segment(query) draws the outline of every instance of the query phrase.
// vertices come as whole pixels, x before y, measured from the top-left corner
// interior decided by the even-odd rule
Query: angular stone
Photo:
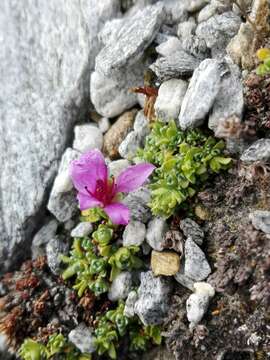
[[[169,309],[169,298],[172,288],[172,286],[168,279],[161,277],[155,277],[151,271],[141,273],[141,282],[140,286],[138,290],[138,299],[135,304],[134,309],[135,314],[137,314],[144,325],[154,325],[161,324],[168,313]]]
[[[103,48],[96,58],[96,71],[100,72],[109,77],[114,70],[118,71],[124,67],[129,67],[138,61],[142,56],[144,51],[151,43],[158,31],[165,17],[164,9],[160,2],[158,4],[146,7],[142,10],[138,11],[135,15],[128,18],[118,32],[116,38]]]
[[[127,298],[125,302],[124,315],[128,317],[134,317],[135,314],[134,311],[135,304],[138,298],[137,292],[133,290],[129,293]]]
[[[190,237],[196,244],[201,245],[202,245],[204,237],[204,233],[200,226],[193,220],[189,218],[186,218],[180,221],[180,227],[184,234],[187,238]]]
[[[168,56],[172,54],[174,52],[182,49],[181,43],[178,38],[174,36],[170,36],[167,40],[163,42],[159,45],[156,47],[156,51],[159,55],[164,56]]]
[[[189,237],[186,241],[185,244],[185,257],[184,274],[190,278],[199,281],[206,279],[210,274],[211,273],[211,269],[206,258],[204,253],[194,241]]]
[[[159,251],[163,250],[163,240],[167,230],[168,230],[168,225],[165,219],[157,217],[155,217],[148,223],[146,235],[146,240],[149,245],[155,250]]]
[[[68,220],[77,212],[78,206],[74,189],[71,180],[69,172],[70,163],[81,155],[78,151],[68,148],[63,155],[60,165],[57,177],[56,177],[52,188],[47,207],[50,212],[61,222],[64,222]]]
[[[84,323],[80,323],[79,325],[68,334],[68,338],[70,342],[71,342],[83,353],[91,353],[95,352],[96,348],[95,342],[95,338],[93,334],[93,330],[87,327]]]
[[[242,84],[241,73],[237,65],[223,63],[225,72],[222,77],[220,89],[215,100],[212,110],[209,117],[208,126],[210,129],[215,130],[222,119],[226,119],[231,116],[234,115],[241,119],[242,117],[244,106],[243,86]]]
[[[132,111],[125,112],[122,116],[120,116],[117,120],[111,127],[104,137],[104,145],[103,149],[105,153],[106,154],[112,159],[118,158],[119,154],[118,149],[120,144],[131,130],[133,126],[135,116],[137,112],[136,110],[132,110]]]
[[[142,110],[138,112],[135,118],[134,125],[134,131],[138,134],[139,134],[142,143],[144,143],[145,138],[150,132],[150,128],[148,119],[145,116],[143,110]]]
[[[122,71],[114,75],[114,77],[104,75],[96,71],[91,74],[90,87],[90,92],[91,100],[95,107],[98,113],[105,117],[111,118],[119,115],[133,106],[137,103],[137,95],[129,90],[130,88],[138,86],[142,83],[144,69],[144,65],[140,64],[136,64],[131,68],[126,68]]]
[[[151,65],[150,68],[157,76],[161,81],[169,80],[169,79],[192,75],[193,71],[196,69],[199,64],[199,60],[194,57],[183,50],[178,50],[165,57],[162,57],[156,60],[156,62]]]
[[[183,80],[179,79],[170,79],[170,80],[163,82],[159,89],[158,96],[154,106],[157,118],[160,120],[167,122],[173,119],[177,119],[179,115],[181,107],[187,88],[187,82]]]
[[[31,247],[32,255],[32,259],[36,259],[39,256],[44,256],[45,254],[45,247],[48,242],[53,238],[55,237],[58,225],[57,221],[54,219],[52,219],[47,222],[42,227],[36,234],[33,239]]]
[[[209,305],[210,299],[214,296],[215,292],[214,288],[209,284],[201,282],[199,283],[194,283],[195,293],[191,295],[190,296],[187,300],[186,304],[187,312],[187,317],[190,323],[191,327],[191,328],[198,324],[202,319],[207,310]]]
[[[249,218],[253,226],[258,230],[260,230],[267,234],[270,234],[270,213],[269,211],[257,210],[251,213],[250,212]]]
[[[191,18],[186,21],[179,23],[177,30],[177,34],[180,40],[182,41],[193,34],[195,34],[196,26],[196,22],[194,18]]]
[[[188,18],[187,6],[186,1],[165,0],[161,1],[163,2],[165,8],[166,14],[166,24],[172,25],[177,24],[184,21]]]
[[[146,233],[146,229],[145,224],[139,221],[130,221],[126,227],[123,233],[123,246],[133,246],[131,245],[140,246],[144,241]]]
[[[126,298],[131,290],[132,284],[132,275],[130,272],[126,271],[122,272],[118,275],[116,277],[113,281],[108,292],[108,297],[110,301],[117,301],[122,299],[122,300]]]
[[[74,130],[75,136],[73,143],[73,148],[83,153],[98,148],[100,151],[103,145],[103,136],[101,130],[96,126],[92,124],[85,124],[81,125],[77,125]]]
[[[71,232],[71,237],[83,237],[87,236],[93,231],[93,227],[92,223],[88,222],[80,222]]]
[[[106,20],[115,17],[120,8],[119,0],[91,1],[71,1],[59,0],[48,3],[41,1],[16,1],[2,0],[0,14],[0,31],[1,45],[1,83],[0,100],[1,104],[0,149],[0,162],[5,165],[1,170],[0,232],[1,236],[0,253],[1,269],[24,259],[29,253],[32,237],[39,227],[46,210],[44,204],[48,196],[48,192],[58,168],[59,161],[68,141],[75,122],[83,120],[89,108],[89,78],[99,46],[97,35]]]
[[[187,8],[189,12],[195,12],[200,10],[211,1],[209,0],[193,0],[189,1],[189,4]]]
[[[110,126],[110,122],[108,118],[104,117],[102,117],[98,122],[98,126],[100,130],[103,134],[105,133],[109,130]]]
[[[270,158],[270,139],[263,138],[265,139],[260,139],[254,142],[251,146],[246,149],[240,158],[241,161],[247,162],[264,161],[268,161]]]
[[[211,17],[206,21],[201,22],[198,26],[196,30],[196,35],[205,41],[208,48],[211,49],[212,56],[217,56],[224,55],[226,51],[226,47],[231,39],[236,35],[238,31],[241,24],[241,18],[232,11],[229,11],[222,14]]]
[[[184,274],[184,270],[182,268],[182,262],[180,265],[180,270],[178,272],[174,277],[176,281],[184,287],[192,291],[194,291],[194,286],[195,280],[194,280],[190,278]]]
[[[61,254],[66,255],[69,249],[69,247],[65,242],[64,244],[63,240],[56,236],[52,239],[49,242],[46,246],[47,263],[51,271],[54,275],[60,275],[61,273],[61,263],[60,256]]]
[[[128,194],[123,200],[122,202],[130,209],[130,212],[131,220],[136,220],[145,223],[150,220],[152,216],[151,211],[148,205],[150,201],[151,197],[151,193],[150,190],[145,187],[140,187],[139,189],[133,192]]]
[[[123,25],[125,21],[125,18],[116,18],[118,19],[113,19],[109,21],[107,21],[99,33],[98,36],[99,39],[105,46],[113,42],[114,42],[117,37],[117,35]]]
[[[188,89],[182,103],[182,105],[179,117],[179,122],[181,129],[185,130],[189,128],[193,128],[199,126],[203,123],[204,119],[210,110],[220,89],[220,70],[218,61],[211,59],[205,59],[195,71],[189,84]]]
[[[230,1],[226,1],[212,0],[211,3],[204,7],[200,12],[197,19],[198,23],[200,23],[207,20],[216,14],[220,14],[226,11],[229,11],[231,6],[231,2]]]
[[[118,159],[120,160],[115,160],[109,163],[108,167],[110,176],[112,176],[116,178],[120,173],[128,167],[130,166],[130,162],[128,160],[124,159]]]
[[[161,275],[168,276],[172,276],[176,274],[179,270],[180,264],[180,258],[178,254],[174,252],[168,251],[158,252],[154,250],[153,250],[151,254],[151,268],[155,276]]]
[[[137,152],[139,148],[143,146],[141,139],[141,137],[137,132],[133,131],[131,131],[126,137],[120,145],[118,149],[120,156],[128,160],[132,160],[136,155]]]

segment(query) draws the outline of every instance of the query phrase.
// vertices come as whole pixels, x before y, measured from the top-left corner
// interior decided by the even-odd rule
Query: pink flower
[[[129,193],[141,186],[154,170],[155,166],[149,163],[144,163],[128,167],[115,179],[113,178],[109,179],[108,169],[103,156],[99,150],[95,149],[83,154],[79,159],[72,162],[70,170],[71,176],[74,186],[78,191],[77,198],[79,202],[79,206],[81,210],[85,210],[96,207],[101,207],[106,213],[112,221],[113,223],[126,225],[129,220],[129,210],[127,206],[117,201],[117,193]]]

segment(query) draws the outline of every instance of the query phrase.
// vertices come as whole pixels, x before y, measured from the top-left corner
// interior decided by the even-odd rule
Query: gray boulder
[[[152,216],[151,211],[148,205],[150,201],[151,197],[151,193],[150,190],[143,186],[144,187],[141,187],[135,191],[130,193],[124,198],[122,202],[130,209],[130,212],[131,220],[141,221],[141,222],[145,223],[150,220]]]
[[[169,309],[169,298],[172,288],[171,284],[169,280],[163,277],[154,277],[152,271],[148,271],[141,274],[141,283],[138,289],[138,299],[135,304],[134,309],[135,314],[137,314],[144,325],[150,325],[161,324],[168,313]]]
[[[90,234],[93,230],[93,224],[89,222],[80,222],[71,232],[71,237],[84,237]]]
[[[196,243],[189,237],[186,241],[185,244],[185,255],[184,274],[188,277],[196,281],[201,281],[205,279],[210,275],[211,271],[211,269],[207,260],[204,253]]]
[[[200,226],[193,220],[189,218],[186,218],[180,221],[180,227],[184,234],[187,238],[190,237],[196,244],[201,245],[202,245],[204,237],[204,233]]]
[[[108,292],[108,297],[110,301],[115,301],[127,298],[128,295],[131,290],[132,284],[132,275],[129,271],[125,271],[123,272],[122,272],[118,275],[116,277],[113,281]]]
[[[162,251],[163,249],[164,239],[166,232],[168,229],[168,225],[165,219],[157,217],[155,217],[148,223],[146,235],[146,240],[147,242],[151,247],[152,248],[157,251]]]
[[[103,143],[103,136],[101,131],[96,125],[92,124],[84,124],[82,125],[77,125],[74,130],[75,135],[73,143],[73,148],[83,153],[83,152],[90,151],[90,150],[97,149],[101,150]]]
[[[264,161],[268,161],[270,158],[270,139],[264,138],[265,139],[260,139],[255,142],[245,150],[240,158],[241,161],[247,162]]]
[[[129,67],[138,61],[142,56],[144,51],[151,43],[158,31],[165,17],[164,6],[160,3],[154,5],[148,6],[141,10],[135,13],[135,15],[127,18],[123,25],[117,33],[117,36],[113,37],[111,41],[101,50],[96,59],[96,71],[97,71],[109,77],[113,71],[118,71],[123,68]]]
[[[135,118],[134,125],[134,131],[140,136],[141,142],[142,143],[144,143],[145,138],[150,132],[149,122],[147,118],[145,116],[143,110],[142,110],[138,112]]]
[[[146,229],[145,224],[139,221],[130,221],[126,227],[123,233],[123,246],[129,246],[133,245],[140,246],[144,241],[146,233]]]
[[[35,1],[3,0],[0,5],[0,38],[2,39],[0,56],[1,68],[0,115],[1,119],[0,132],[0,162],[5,165],[1,168],[0,181],[1,185],[0,194],[0,258],[1,268],[5,268],[23,259],[29,249],[34,232],[41,226],[48,192],[58,167],[59,160],[70,138],[73,124],[84,117],[89,108],[89,78],[99,46],[97,35],[106,20],[116,16],[119,9],[119,0],[95,1],[97,0],[82,1],[78,0],[70,1],[61,0],[48,3],[40,0]]]
[[[68,334],[68,338],[70,342],[71,342],[83,353],[91,353],[95,352],[96,348],[95,343],[95,338],[93,334],[93,330],[87,327],[84,323],[80,323],[79,325]]]
[[[118,150],[121,157],[126,159],[128,160],[132,160],[136,155],[138,149],[143,145],[141,140],[141,136],[135,131],[131,131],[126,137],[120,145]]]
[[[220,76],[219,61],[212,59],[205,59],[194,72],[187,91],[182,103],[181,112],[180,110],[179,121],[180,127],[184,130],[196,127],[201,125],[212,107],[220,88]]]

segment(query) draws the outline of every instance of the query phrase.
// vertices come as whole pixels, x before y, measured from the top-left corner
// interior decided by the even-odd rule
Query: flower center
[[[97,180],[95,189],[93,193],[86,187],[86,191],[92,196],[101,202],[105,206],[111,203],[115,195],[115,184],[114,179],[113,177],[112,181],[108,181],[104,182],[103,180],[99,179]]]

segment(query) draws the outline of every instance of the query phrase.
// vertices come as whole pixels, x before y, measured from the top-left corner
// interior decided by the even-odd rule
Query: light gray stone
[[[247,162],[264,161],[268,161],[270,158],[270,139],[264,138],[265,139],[260,139],[256,141],[250,146],[245,150],[240,158],[241,161]]]
[[[243,86],[242,84],[241,73],[237,65],[232,64],[223,63],[225,73],[222,76],[220,89],[214,102],[212,110],[209,117],[208,126],[210,129],[215,130],[222,119],[226,119],[231,116],[236,115],[240,120],[242,117],[244,106]]]
[[[141,108],[144,108],[145,99],[145,95],[143,94],[139,94],[138,92],[137,97],[138,104],[139,104]]]
[[[131,131],[126,137],[120,145],[118,150],[121,157],[126,159],[131,160],[135,157],[138,149],[143,145],[141,140],[141,136],[136,132],[135,131]]]
[[[154,5],[148,6],[143,9],[138,11],[134,16],[127,18],[120,30],[117,32],[117,36],[107,45],[103,48],[96,58],[96,71],[108,76],[110,76],[112,71],[118,71],[124,67],[129,67],[138,61],[142,56],[144,51],[151,43],[158,31],[165,17],[165,12],[162,4],[159,3]]]
[[[179,115],[181,107],[188,85],[186,81],[179,79],[170,79],[170,80],[163,82],[159,89],[158,96],[154,105],[157,118],[162,121],[167,122],[173,119],[177,119]]]
[[[215,100],[220,88],[220,70],[218,61],[213,59],[205,59],[194,72],[187,91],[182,103],[182,105],[179,117],[179,121],[180,127],[184,130],[200,126],[209,112]]]
[[[152,271],[148,271],[141,274],[141,283],[138,289],[138,299],[135,304],[134,309],[135,314],[137,314],[144,325],[152,325],[161,324],[168,313],[169,309],[169,298],[172,288],[171,282],[167,279],[163,277],[154,277]]]
[[[270,213],[269,211],[257,210],[251,213],[250,212],[249,218],[253,226],[258,230],[260,230],[267,234],[270,234]]]
[[[195,280],[192,279],[185,275],[181,263],[179,272],[174,276],[175,280],[184,287],[192,291],[194,291],[194,286]]]
[[[84,323],[80,323],[79,325],[68,334],[68,338],[70,342],[71,342],[83,353],[91,353],[95,352],[96,348],[95,342],[95,338],[93,334],[93,330],[87,327]]]
[[[216,14],[219,14],[230,10],[231,6],[231,1],[224,2],[222,1],[216,0],[212,0],[210,4],[206,5],[200,12],[198,15],[197,19],[198,23],[200,23],[207,20]]]
[[[71,232],[71,237],[83,237],[87,236],[93,231],[93,227],[92,223],[88,222],[80,222]]]
[[[137,292],[133,290],[129,293],[125,303],[124,314],[125,316],[130,318],[134,317],[135,313],[134,310],[135,304],[138,299],[138,297]]]
[[[105,46],[113,42],[114,42],[117,37],[117,35],[123,25],[125,21],[125,18],[116,18],[118,19],[114,19],[107,21],[99,33],[98,36],[99,39]]]
[[[78,151],[68,148],[63,155],[61,161],[58,173],[56,177],[52,188],[47,207],[48,209],[60,222],[64,222],[68,220],[77,212],[78,206],[75,193],[70,176],[69,169],[71,161],[75,160],[81,155]]]
[[[151,197],[151,193],[149,189],[143,186],[144,187],[141,187],[137,190],[133,192],[128,194],[123,200],[122,202],[130,209],[130,212],[131,220],[136,220],[145,223],[150,220],[152,216],[151,211],[148,205],[150,201]]]
[[[204,282],[199,282],[194,284],[195,292],[195,293],[190,295],[190,296],[187,300],[186,305],[187,313],[187,317],[190,323],[190,327],[192,328],[200,322],[205,314],[207,310],[209,305],[210,299],[214,296],[215,292],[214,288],[209,284]]]
[[[161,44],[156,47],[156,51],[159,55],[164,56],[168,56],[174,52],[182,49],[181,43],[177,37],[171,36],[167,39],[167,40],[161,43]]]
[[[202,245],[204,237],[204,233],[200,226],[193,220],[189,218],[186,218],[180,221],[180,227],[184,234],[187,238],[190,237],[196,244],[201,245]]]
[[[59,161],[68,141],[75,122],[84,118],[89,108],[89,76],[94,64],[95,57],[99,50],[97,35],[105,21],[115,16],[119,9],[119,0],[94,1],[77,0],[71,1],[59,0],[48,3],[41,0],[34,1],[2,0],[0,5],[1,81],[0,101],[1,105],[0,144],[0,162],[5,165],[1,168],[0,181],[1,185],[0,196],[0,232],[1,236],[0,253],[1,268],[7,267],[18,260],[22,261],[28,253],[33,235],[38,228],[45,212],[45,200],[57,170]]]
[[[150,132],[149,120],[145,117],[143,110],[142,110],[138,112],[135,118],[134,125],[134,131],[141,137],[141,141],[144,145],[145,136],[146,137]]]
[[[98,125],[98,126],[100,130],[103,134],[107,132],[109,130],[110,126],[110,122],[108,118],[104,117],[103,117],[99,120]]]
[[[110,162],[108,166],[109,172],[110,175],[116,178],[120,173],[128,167],[130,166],[130,162],[128,160],[124,159],[119,159],[121,160],[115,160]]]
[[[172,25],[177,24],[184,21],[188,18],[187,5],[187,1],[181,0],[182,1],[168,0],[164,0],[162,1],[163,3],[165,8],[166,14],[166,24]]]
[[[186,241],[185,244],[185,257],[184,274],[190,278],[199,281],[206,279],[210,274],[211,273],[211,269],[207,260],[204,253],[196,243],[189,237]]]
[[[126,271],[122,272],[118,275],[116,277],[113,281],[108,292],[108,297],[110,301],[115,301],[127,298],[128,295],[131,290],[132,284],[132,275],[130,272]]]
[[[179,23],[177,30],[177,34],[180,40],[183,40],[188,37],[195,33],[196,27],[197,26],[196,23],[195,19],[191,17],[186,21]]]
[[[165,57],[162,57],[156,60],[149,68],[156,74],[158,78],[162,81],[168,80],[174,78],[178,78],[184,76],[188,76],[192,74],[195,69],[199,64],[199,60],[194,57],[183,50],[178,50]]]
[[[163,250],[163,245],[162,247],[164,237],[168,229],[168,225],[165,219],[157,217],[155,217],[148,223],[146,235],[146,240],[147,242],[154,250],[161,251]]]
[[[98,149],[101,150],[103,143],[103,136],[101,130],[96,126],[92,124],[84,124],[82,125],[77,125],[74,130],[75,135],[73,143],[73,148],[83,153],[94,149]]]
[[[219,56],[223,56],[226,52],[226,47],[231,39],[236,35],[238,31],[241,24],[241,18],[232,11],[229,11],[219,15],[215,15],[206,21],[201,22],[198,26],[196,30],[196,35],[205,41],[208,48],[211,49],[212,55],[214,57]]]
[[[43,225],[41,229],[36,233],[33,239],[31,247],[32,255],[32,259],[36,259],[39,256],[44,256],[45,254],[45,247],[48,242],[53,238],[55,237],[58,225],[57,221],[55,219],[51,219]]]
[[[195,12],[200,10],[212,0],[193,0],[189,1],[189,3],[188,8],[187,8],[189,12]]]
[[[68,245],[67,244],[63,242],[63,240],[56,236],[56,237],[52,238],[46,246],[47,263],[51,271],[54,275],[60,275],[61,273],[61,263],[60,256],[61,254],[66,255],[69,249]]]
[[[126,227],[125,228],[123,235],[123,246],[129,246],[133,245],[140,246],[144,241],[146,234],[146,229],[145,224],[139,221],[130,221]]]
[[[140,64],[135,64],[130,68],[126,68],[111,77],[110,75],[106,76],[96,71],[91,74],[90,91],[91,99],[98,113],[105,117],[114,117],[121,114],[126,110],[137,104],[137,94],[130,91],[130,88],[138,86],[142,83],[144,69],[144,65]]]

